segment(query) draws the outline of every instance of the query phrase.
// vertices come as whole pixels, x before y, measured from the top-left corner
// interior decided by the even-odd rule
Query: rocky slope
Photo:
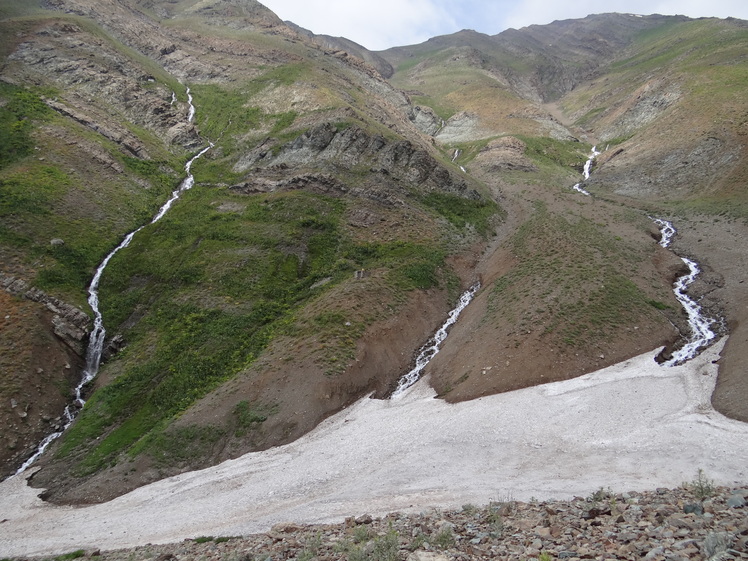
[[[431,510],[419,513],[393,513],[381,518],[364,515],[348,519],[342,524],[318,525],[278,524],[265,534],[249,536],[204,536],[177,544],[147,545],[133,549],[109,551],[77,550],[75,554],[107,561],[158,559],[230,559],[242,560],[272,557],[314,559],[354,559],[428,561],[444,561],[450,559],[479,559],[498,556],[505,559],[594,559],[612,556],[619,559],[743,559],[748,557],[748,527],[745,516],[747,488],[715,488],[704,478],[699,484],[642,493],[637,492],[615,493],[602,489],[570,501],[517,502],[510,497],[501,497],[486,507],[467,504],[456,510]]]
[[[121,338],[126,348],[106,362],[77,423],[43,460],[33,484],[49,488],[48,498],[65,503],[104,500],[163,477],[294,440],[325,418],[368,393],[384,398],[466,285],[481,281],[481,290],[429,370],[440,396],[453,401],[573,377],[661,346],[680,345],[688,327],[670,287],[684,267],[675,254],[660,247],[652,213],[672,218],[681,232],[674,250],[700,260],[705,271],[695,290],[712,316],[725,319],[717,330],[743,336],[747,295],[741,281],[747,257],[740,241],[745,232],[744,67],[748,41],[743,21],[603,15],[487,36],[468,31],[376,54],[344,40],[323,39],[282,21],[256,1],[55,0],[15,6],[2,21],[2,125],[23,131],[0,167],[2,272],[68,305],[85,309],[85,288],[97,263],[126,233],[145,223],[182,177],[187,156],[212,143],[193,170],[197,184],[158,225],[146,228],[112,261],[101,283],[101,302],[108,334]],[[66,346],[41,315],[42,336],[22,334],[34,309],[19,295],[3,293],[14,312],[5,318],[3,380],[25,380],[72,365],[52,380],[64,387],[54,399],[46,388],[19,413],[19,383],[3,383],[2,394],[15,427],[6,437],[5,473],[12,473],[45,423],[60,415],[69,380],[80,366],[82,349]],[[740,368],[744,346],[734,343],[726,349],[717,405],[736,418],[745,418],[746,378]],[[15,348],[26,357],[46,337],[54,341],[47,366],[10,360]],[[592,197],[573,190],[594,142],[604,149],[584,187]],[[189,97],[197,108],[194,122],[188,121]],[[717,252],[717,240],[733,240]]]

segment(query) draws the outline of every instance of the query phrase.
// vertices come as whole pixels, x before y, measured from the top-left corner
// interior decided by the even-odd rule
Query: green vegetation
[[[243,436],[251,429],[267,420],[269,416],[277,412],[277,406],[250,405],[248,401],[243,400],[236,405],[233,411],[236,418],[236,428],[234,436],[239,437]]]
[[[274,116],[276,120],[274,125],[270,132],[272,134],[277,134],[293,124],[294,121],[298,115],[296,111],[287,111],[289,112],[282,113]]]
[[[196,84],[191,88],[194,99],[194,104],[201,109],[197,115],[203,135],[215,140],[224,135],[228,135],[229,138],[240,131],[246,131],[255,128],[260,124],[263,114],[259,108],[246,105],[249,97],[246,90],[240,89],[227,89],[215,84]]]
[[[591,146],[573,141],[562,141],[547,137],[538,137],[518,136],[526,145],[525,155],[534,161],[544,170],[550,168],[561,168],[566,171],[572,168],[582,168],[591,150]]]
[[[201,536],[194,539],[195,543],[206,543],[210,542],[214,540],[214,536]]]
[[[170,422],[202,396],[249,366],[276,336],[292,333],[295,313],[323,289],[316,284],[325,279],[327,288],[350,276],[355,269],[388,268],[390,284],[398,291],[431,288],[449,280],[442,249],[406,242],[355,244],[345,238],[340,226],[346,204],[340,199],[298,192],[250,196],[235,195],[226,189],[195,189],[188,191],[161,221],[142,230],[127,249],[113,258],[103,278],[101,288],[102,311],[110,333],[125,328],[129,345],[111,365],[119,372],[115,381],[93,394],[76,423],[66,434],[58,452],[64,457],[89,442],[97,443],[77,468],[84,475],[117,461],[124,451],[132,455],[147,452],[161,465],[180,464],[198,451],[208,449],[226,433],[215,427],[170,428]],[[331,354],[325,358],[329,375],[342,371],[355,351],[355,341],[366,326],[358,321],[348,326],[337,313],[321,313],[314,322],[329,334]],[[277,411],[274,406],[244,402],[234,407],[235,436],[244,436]]]
[[[360,526],[357,526],[354,530],[353,540],[343,540],[336,545],[336,550],[346,554],[347,561],[394,561],[399,559],[399,535],[395,530],[391,529],[382,536],[377,536],[372,539],[367,528],[365,531],[359,530]]]
[[[423,289],[431,288],[439,284],[440,270],[444,263],[445,253],[443,249],[409,242],[396,241],[385,243],[367,243],[351,246],[345,253],[346,258],[359,265],[361,269],[368,269],[377,266],[385,266],[391,269],[390,277],[397,287],[408,290],[416,288]]]
[[[123,155],[122,159],[127,169],[140,176],[146,179],[160,190],[164,192],[173,189],[175,181],[174,172],[168,161],[144,160]]]
[[[70,185],[70,181],[66,174],[54,167],[48,166],[36,166],[32,168],[21,168],[15,173],[7,175],[0,180],[0,216],[7,217],[24,214],[37,215],[48,215],[54,202],[64,195]]]
[[[433,538],[433,544],[440,549],[447,549],[455,545],[455,537],[451,525],[446,524],[440,528]]]
[[[479,234],[486,236],[490,231],[492,224],[492,218],[498,214],[500,209],[496,203],[486,198],[476,199],[469,199],[445,193],[432,192],[421,198],[425,205],[433,209],[446,218],[451,223],[458,228],[464,228],[467,224],[471,224]]]
[[[80,550],[73,551],[66,554],[58,555],[60,556],[54,557],[55,561],[68,561],[80,558],[85,556],[86,554],[85,550],[80,549]]]
[[[693,494],[698,500],[703,501],[711,497],[715,494],[715,488],[714,481],[708,478],[702,468],[697,469],[697,476],[688,486]]]
[[[0,82],[0,100],[6,101],[0,105],[0,169],[33,153],[34,143],[30,134],[33,127],[33,121],[47,119],[52,112],[36,93],[4,82]]]
[[[543,204],[537,204],[535,213],[512,237],[513,252],[518,265],[496,281],[491,292],[489,314],[501,314],[512,319],[516,324],[516,332],[542,327],[544,335],[563,347],[582,347],[609,336],[617,329],[637,317],[657,312],[661,307],[625,275],[626,271],[633,271],[643,257],[621,240],[609,234],[606,229],[583,217],[566,217],[550,213]]]

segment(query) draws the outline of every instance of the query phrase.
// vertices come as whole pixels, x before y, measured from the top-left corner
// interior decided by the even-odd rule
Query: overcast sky
[[[610,12],[645,14],[681,14],[693,17],[735,17],[748,20],[748,0],[605,0],[482,0],[259,0],[284,20],[289,20],[318,34],[346,37],[372,50],[383,50],[390,47],[421,43],[431,37],[452,33],[464,29],[472,29],[492,35],[511,27],[519,28],[533,24],[546,24],[555,20],[580,18],[593,13]]]

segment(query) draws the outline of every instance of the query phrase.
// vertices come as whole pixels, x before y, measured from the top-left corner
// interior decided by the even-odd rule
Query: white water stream
[[[462,151],[459,149],[455,149],[451,162],[456,163],[457,158],[461,155]],[[461,165],[457,164],[463,173],[467,173],[466,169]]]
[[[449,314],[448,318],[431,339],[422,347],[416,360],[416,364],[408,373],[401,377],[396,388],[393,392],[390,398],[395,399],[403,395],[404,392],[418,381],[423,370],[434,356],[438,353],[442,342],[446,339],[449,329],[457,320],[460,314],[470,302],[480,287],[480,283],[476,283],[467,290],[461,295],[457,305]]]
[[[677,279],[674,285],[674,294],[687,313],[689,325],[692,333],[687,342],[683,347],[674,352],[671,358],[662,364],[666,366],[674,366],[690,360],[696,356],[716,339],[716,333],[711,329],[716,320],[704,316],[700,305],[687,295],[686,290],[694,281],[700,272],[698,264],[692,260],[679,256],[689,269],[688,273]],[[660,246],[667,249],[677,231],[669,221],[650,217],[660,228],[661,234]],[[584,181],[590,178],[592,162],[601,153],[593,146],[592,151],[583,168]],[[590,197],[590,193],[581,187],[581,183],[577,183],[572,189]]]
[[[118,252],[128,246],[136,234],[147,225],[143,225],[127,235],[120,244],[107,255],[96,270],[88,290],[89,295],[88,302],[94,314],[94,325],[89,337],[89,341],[86,353],[86,365],[80,381],[75,389],[75,397],[73,403],[66,406],[64,413],[65,420],[62,429],[49,435],[42,440],[34,454],[17,470],[16,474],[22,473],[40,457],[51,442],[60,437],[71,424],[85,403],[82,397],[83,388],[94,379],[98,373],[105,341],[106,332],[103,323],[103,317],[99,307],[98,289],[102,274],[110,261]],[[191,172],[192,164],[214,146],[212,142],[186,162],[185,169],[186,177],[172,193],[170,197],[159,210],[149,224],[153,224],[161,219],[183,192],[194,186],[194,177]],[[195,111],[189,87],[187,91],[189,108],[188,115],[188,122],[193,122]]]
[[[591,171],[591,167],[594,160],[600,153],[600,152],[596,150],[596,146],[593,146],[591,153],[583,168],[583,174],[584,180],[588,180],[590,176]],[[581,187],[581,183],[578,183],[573,186],[573,189],[587,196],[591,196],[590,193]]]
[[[669,360],[663,363],[664,366],[674,366],[690,360],[696,356],[716,339],[716,333],[711,329],[716,320],[704,316],[700,305],[686,294],[686,290],[694,281],[700,272],[698,264],[690,259],[679,256],[689,269],[688,273],[678,278],[674,284],[674,292],[676,299],[680,302],[687,314],[689,325],[691,329],[691,335],[685,345],[674,352]],[[661,235],[660,245],[664,248],[668,248],[675,234],[676,230],[671,222],[662,219],[651,218],[660,227]]]

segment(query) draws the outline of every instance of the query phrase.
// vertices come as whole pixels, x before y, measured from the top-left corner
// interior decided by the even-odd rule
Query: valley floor
[[[454,507],[468,503],[481,504],[508,497],[518,500],[583,497],[602,487],[617,492],[672,487],[693,479],[700,468],[719,485],[740,486],[748,480],[748,424],[728,419],[712,410],[710,402],[723,340],[686,365],[666,369],[654,363],[654,351],[581,377],[456,404],[439,401],[423,380],[397,401],[364,399],[331,418],[293,444],[243,456],[205,470],[188,473],[152,484],[106,503],[84,507],[60,507],[43,503],[20,476],[0,483],[0,551],[4,556],[63,553],[78,549],[110,549],[171,542],[198,536],[229,536],[263,532],[279,522],[326,523],[365,513],[416,512],[431,506]]]

